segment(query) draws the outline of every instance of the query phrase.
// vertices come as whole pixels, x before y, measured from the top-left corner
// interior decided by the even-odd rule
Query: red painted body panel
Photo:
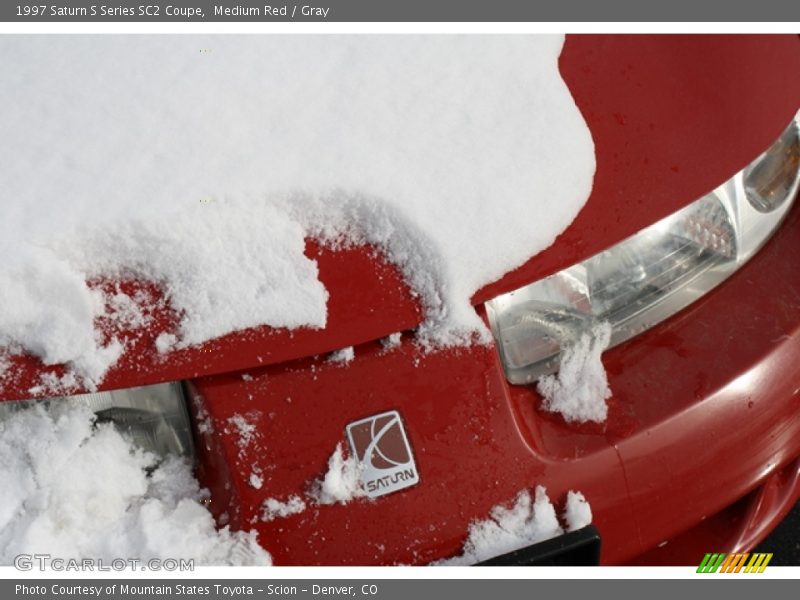
[[[478,347],[423,355],[407,337],[400,348],[385,351],[376,343],[359,346],[353,363],[342,365],[309,359],[248,372],[192,381],[196,404],[208,412],[217,432],[227,430],[228,435],[200,436],[201,464],[221,451],[232,468],[229,481],[207,467],[200,472],[212,491],[212,508],[234,526],[259,530],[260,540],[279,564],[335,564],[424,563],[458,553],[471,520],[485,517],[493,505],[512,501],[519,490],[545,484],[554,502],[561,503],[570,488],[585,493],[603,539],[603,563],[625,563],[673,538],[677,539],[639,560],[696,565],[705,552],[738,550],[758,542],[797,499],[800,446],[800,219],[799,204],[770,243],[731,279],[678,316],[603,355],[613,393],[607,423],[576,426],[536,409],[539,399],[532,387],[507,385],[494,347]],[[312,481],[326,471],[326,462],[350,422],[391,408],[401,412],[411,442],[422,481],[416,486],[375,500],[312,508],[300,515],[265,523],[259,520],[260,505],[268,496],[283,500],[304,493]],[[257,438],[243,448],[229,419],[240,414],[256,425]],[[263,476],[264,486],[258,491],[247,483],[254,469]],[[707,519],[708,525],[679,536]],[[206,452],[204,439],[218,446]]]
[[[594,137],[598,164],[593,191],[583,211],[551,247],[506,277],[474,294],[475,304],[582,260],[695,200],[742,168],[777,137],[800,105],[800,79],[786,74],[800,72],[800,40],[795,36],[667,36],[568,36],[560,61],[560,69]],[[126,354],[108,374],[100,389],[110,389],[220,373],[290,360],[364,342],[415,326],[423,316],[398,272],[365,248],[333,252],[309,242],[307,254],[319,261],[320,278],[330,293],[328,326],[323,330],[276,331],[265,327],[235,333],[199,346],[171,353],[166,359],[155,353],[153,341],[160,332],[174,328],[175,316],[163,308],[152,330],[131,336]],[[25,398],[46,367],[32,357],[15,357],[10,371],[17,375],[0,388],[0,400]]]

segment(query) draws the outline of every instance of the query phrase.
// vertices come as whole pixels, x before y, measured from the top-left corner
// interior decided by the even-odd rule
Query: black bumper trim
[[[600,558],[601,540],[598,530],[592,525],[580,529],[479,563],[475,566],[585,566],[598,565]]]

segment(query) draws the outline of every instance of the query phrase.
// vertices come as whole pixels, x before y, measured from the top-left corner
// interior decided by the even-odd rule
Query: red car
[[[138,339],[105,379],[103,391],[181,381],[190,415],[184,414],[177,386],[164,388],[166,401],[127,407],[156,414],[159,429],[146,429],[150,445],[194,455],[200,482],[210,490],[210,508],[219,522],[235,529],[254,529],[276,564],[425,564],[459,554],[473,521],[485,518],[495,505],[511,503],[519,491],[543,485],[557,506],[570,490],[580,490],[591,505],[594,526],[499,560],[507,562],[573,562],[595,557],[599,538],[601,564],[698,564],[706,552],[746,552],[762,540],[800,498],[800,206],[793,205],[800,175],[800,141],[796,116],[800,101],[800,40],[793,36],[567,36],[559,66],[596,144],[597,168],[591,198],[576,219],[548,250],[473,296],[474,307],[492,328],[496,343],[425,353],[408,334],[423,320],[422,311],[397,270],[365,248],[330,250],[308,242],[306,254],[318,261],[321,280],[330,292],[325,330],[249,330],[175,352],[164,362],[152,347],[174,317],[165,307],[153,308],[157,325]],[[612,392],[605,422],[576,424],[541,409],[534,381],[554,368],[559,349],[597,318],[612,323],[612,346],[602,357]],[[375,448],[381,433],[389,432],[367,487],[374,500],[359,500],[327,510],[308,510],[279,519],[261,519],[265,499],[305,494],[308,483],[323,474],[333,448],[346,439],[357,456]],[[19,401],[36,382],[40,363],[20,357],[18,386],[3,390],[3,399]],[[326,360],[326,353],[353,346],[356,356],[345,366]],[[130,412],[114,406],[100,415],[133,426]],[[254,443],[241,446],[236,417],[244,414]]]

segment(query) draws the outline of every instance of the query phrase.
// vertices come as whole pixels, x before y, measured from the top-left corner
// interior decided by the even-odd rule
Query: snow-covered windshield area
[[[591,135],[558,71],[561,36],[186,36],[3,36],[0,40],[0,247],[0,347],[32,353],[46,364],[67,364],[83,386],[95,386],[125,350],[125,339],[103,340],[94,328],[105,302],[86,283],[96,277],[133,278],[158,282],[181,319],[174,339],[160,338],[158,351],[200,343],[229,332],[255,326],[325,328],[328,292],[318,280],[316,263],[303,255],[306,237],[329,243],[371,243],[402,270],[426,312],[419,340],[432,345],[464,344],[488,335],[469,303],[470,295],[548,246],[572,221],[589,196],[595,165]]]

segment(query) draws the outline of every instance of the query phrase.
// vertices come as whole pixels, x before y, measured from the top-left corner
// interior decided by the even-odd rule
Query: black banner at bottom
[[[206,598],[210,600],[232,600],[354,598],[369,600],[406,600],[410,598],[456,598],[460,600],[475,598],[545,598],[556,597],[589,599],[614,594],[614,598],[627,597],[646,597],[650,600],[699,597],[708,598],[710,594],[725,594],[727,600],[763,596],[776,597],[796,591],[796,581],[752,576],[747,577],[700,575],[686,579],[659,580],[643,579],[579,579],[563,580],[551,578],[558,569],[541,571],[542,579],[347,579],[293,580],[287,579],[173,580],[55,579],[0,580],[0,598],[7,600],[87,600],[91,599],[114,600],[180,600],[184,598]]]

